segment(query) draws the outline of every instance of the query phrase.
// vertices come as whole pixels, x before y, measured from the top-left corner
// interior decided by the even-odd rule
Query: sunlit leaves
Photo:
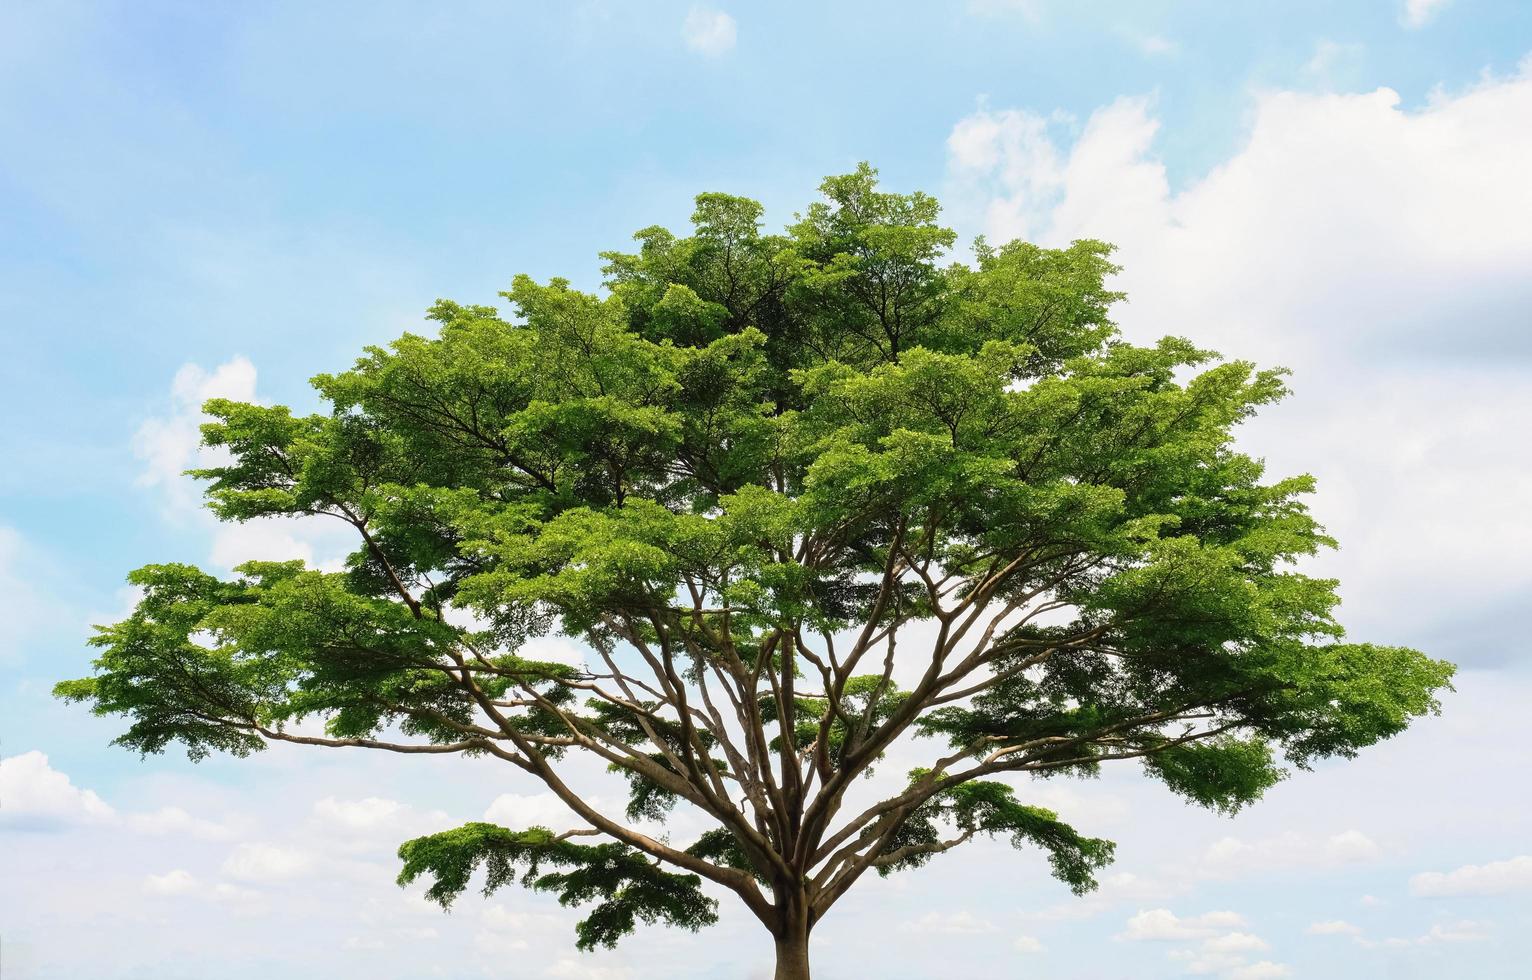
[[[1145,767],[1172,789],[1197,804],[1231,814],[1260,798],[1264,792],[1284,777],[1285,773],[1277,764],[1270,745],[1259,739],[1222,738],[1173,745],[1146,756]]]

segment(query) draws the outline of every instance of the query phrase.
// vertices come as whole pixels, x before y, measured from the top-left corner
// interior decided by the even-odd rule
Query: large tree
[[[505,296],[515,315],[441,300],[429,311],[439,330],[367,350],[351,370],[313,379],[329,411],[296,417],[287,408],[211,400],[203,436],[228,462],[196,472],[222,520],[327,514],[355,528],[357,547],[343,572],[251,561],[224,579],[182,564],[149,565],[130,574],[143,596],[128,619],[99,629],[94,676],[59,684],[58,694],[131,721],[118,743],[147,754],[180,742],[195,759],[215,750],[244,756],[271,741],[498,758],[550,789],[578,816],[576,827],[467,826],[404,843],[400,881],[430,880],[429,897],[448,905],[482,873],[486,892],[514,881],[591,907],[576,936],[581,948],[613,944],[643,919],[695,929],[715,921],[716,895],[733,892],[775,937],[778,978],[807,978],[811,930],[864,874],[901,872],[982,835],[1046,851],[1056,878],[1083,893],[1114,850],[1027,801],[1028,777],[1083,775],[1128,759],[1192,802],[1232,812],[1314,759],[1352,755],[1434,709],[1453,667],[1409,649],[1342,642],[1335,582],[1306,576],[1293,563],[1331,543],[1304,507],[1308,476],[1266,480],[1261,462],[1234,449],[1232,427],[1284,393],[1283,372],[1218,358],[1180,338],[1133,346],[1113,328],[1107,244],[977,246],[971,263],[942,264],[954,242],[930,196],[883,193],[868,167],[834,178],[784,235],[763,234],[758,203],[717,193],[699,196],[689,238],[655,227],[638,232],[636,254],[607,253],[603,295],[519,276]],[[570,785],[575,755],[598,759],[630,792],[626,812],[605,812]],[[713,828],[686,842],[639,830],[681,804],[706,815]],[[528,641],[555,632],[579,641],[589,657],[580,667],[523,657]],[[902,739],[901,758],[928,744],[926,765],[869,782],[874,764]]]

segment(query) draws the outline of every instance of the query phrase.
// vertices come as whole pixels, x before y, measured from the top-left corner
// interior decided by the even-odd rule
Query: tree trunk
[[[807,930],[789,929],[775,939],[776,960],[774,980],[810,980],[809,959],[809,938]]]

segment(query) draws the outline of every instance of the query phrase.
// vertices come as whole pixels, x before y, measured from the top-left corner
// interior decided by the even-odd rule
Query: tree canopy
[[[976,242],[971,262],[956,262],[934,198],[883,192],[869,167],[824,181],[822,193],[781,235],[764,233],[759,203],[725,194],[699,195],[689,237],[646,227],[632,252],[606,252],[601,294],[518,276],[504,295],[510,310],[440,300],[429,312],[436,331],[368,349],[350,370],[313,378],[329,410],[316,414],[214,399],[203,436],[227,461],[196,472],[221,520],[327,514],[355,528],[357,545],[341,572],[290,562],[249,562],[225,579],[182,564],[149,565],[130,574],[143,598],[124,621],[99,628],[94,676],[58,684],[58,694],[128,720],[119,743],[138,752],[251,753],[270,741],[496,757],[539,781],[571,807],[579,826],[507,828],[479,822],[403,844],[401,882],[427,879],[430,897],[447,905],[478,879],[486,893],[514,881],[591,909],[577,931],[581,948],[612,944],[643,920],[696,929],[716,919],[716,895],[734,893],[776,938],[779,977],[806,977],[809,931],[864,873],[909,870],[982,834],[1046,852],[1056,877],[1076,893],[1089,890],[1114,849],[1025,801],[1031,777],[1085,775],[1127,759],[1194,803],[1232,813],[1315,759],[1351,755],[1434,710],[1453,668],[1411,649],[1347,642],[1335,617],[1337,582],[1307,576],[1295,564],[1332,543],[1305,508],[1309,476],[1271,477],[1232,441],[1237,424],[1285,394],[1284,372],[1218,356],[1174,336],[1147,347],[1125,342],[1111,321],[1111,247],[1092,240],[1059,249]],[[842,807],[893,744],[912,738],[930,757],[868,807]],[[602,812],[565,781],[571,754],[592,755],[627,785],[626,813]],[[693,842],[669,842],[635,828],[685,802],[715,825]],[[523,657],[528,641],[551,633],[575,638],[589,654],[581,667]]]

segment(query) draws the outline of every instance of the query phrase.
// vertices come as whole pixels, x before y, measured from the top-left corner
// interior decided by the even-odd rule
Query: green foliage
[[[704,832],[695,843],[687,848],[688,853],[714,862],[720,866],[745,871],[764,884],[767,880],[755,866],[741,847],[737,837],[729,831],[721,828]]]
[[[1286,775],[1276,764],[1271,746],[1262,740],[1222,737],[1215,740],[1185,743],[1164,748],[1146,757],[1145,764],[1147,770],[1162,780],[1172,789],[1200,805],[1230,814],[1259,799],[1264,792]]]
[[[484,896],[515,881],[530,889],[557,894],[564,907],[595,903],[588,916],[576,925],[578,948],[612,947],[640,921],[671,925],[694,931],[717,921],[716,902],[702,893],[698,876],[663,872],[633,848],[615,843],[584,845],[561,839],[541,826],[518,832],[487,823],[469,823],[457,829],[404,842],[398,853],[404,864],[397,881],[404,886],[425,875],[433,880],[426,895],[446,908],[467,888],[473,875],[482,866],[485,872]],[[559,871],[543,871],[547,867],[570,869]]]
[[[440,659],[464,634],[432,618],[415,618],[404,605],[354,591],[349,575],[303,570],[300,562],[242,564],[239,578],[225,583],[185,565],[153,565],[135,571],[128,579],[145,593],[128,620],[99,629],[91,644],[103,649],[94,677],[61,683],[56,692],[69,700],[90,701],[99,715],[126,715],[134,721],[117,743],[146,753],[159,752],[172,742],[183,743],[194,759],[216,749],[242,755],[265,747],[260,735],[312,715],[324,716],[329,736],[367,739],[392,724],[437,744],[457,740],[473,709],[441,669]],[[573,668],[500,654],[490,662],[496,675],[483,682],[487,692],[498,695],[515,683],[528,685],[554,705],[569,701]],[[536,706],[524,710],[518,718],[530,731],[548,727],[545,712]]]
[[[925,864],[940,848],[940,824],[950,824],[967,837],[980,833],[988,836],[1007,835],[1015,848],[1034,846],[1046,851],[1054,876],[1077,894],[1085,894],[1098,886],[1093,873],[1110,864],[1116,846],[1109,840],[1083,837],[1050,810],[1017,802],[1012,787],[994,781],[974,781],[951,786],[915,811],[881,852],[888,860],[877,868],[882,875]]]
[[[685,851],[631,830],[614,813],[595,827],[617,842],[592,846],[479,824],[405,845],[405,880],[432,875],[432,896],[448,903],[483,866],[492,889],[513,878],[597,908],[581,927],[581,945],[608,945],[640,920],[699,927],[713,915],[693,874],[735,891],[761,916],[806,904],[820,916],[863,871],[911,867],[979,833],[1046,850],[1058,878],[1080,892],[1111,857],[1111,844],[1081,835],[990,777],[1088,775],[1112,760],[1132,760],[1194,803],[1230,813],[1253,802],[1291,767],[1353,754],[1434,711],[1454,668],[1409,649],[1348,642],[1336,618],[1337,583],[1304,574],[1299,563],[1332,543],[1308,512],[1309,476],[1274,478],[1234,444],[1238,424],[1286,395],[1284,372],[1221,359],[1181,338],[1132,345],[1111,324],[1111,246],[1083,240],[1061,249],[977,243],[972,264],[944,263],[956,240],[929,195],[885,193],[867,166],[823,183],[823,196],[781,234],[763,234],[759,203],[723,194],[700,195],[689,236],[644,228],[632,253],[607,252],[602,295],[516,276],[500,308],[440,301],[427,314],[435,330],[367,349],[351,368],[312,379],[328,410],[312,415],[214,399],[203,438],[228,460],[201,470],[211,510],[224,521],[321,515],[353,527],[357,544],[341,572],[254,561],[224,580],[183,565],[148,565],[129,576],[144,596],[129,618],[99,629],[94,676],[58,684],[58,695],[129,721],[119,743],[141,752],[250,753],[269,740],[492,755],[549,784],[565,753],[592,754],[628,784],[627,820],[661,820],[684,801],[718,823]],[[895,740],[914,733],[946,741],[945,763],[860,818],[840,804]],[[582,668],[520,656],[528,642],[558,632],[586,645]],[[293,722],[322,718],[325,736],[295,735]]]

